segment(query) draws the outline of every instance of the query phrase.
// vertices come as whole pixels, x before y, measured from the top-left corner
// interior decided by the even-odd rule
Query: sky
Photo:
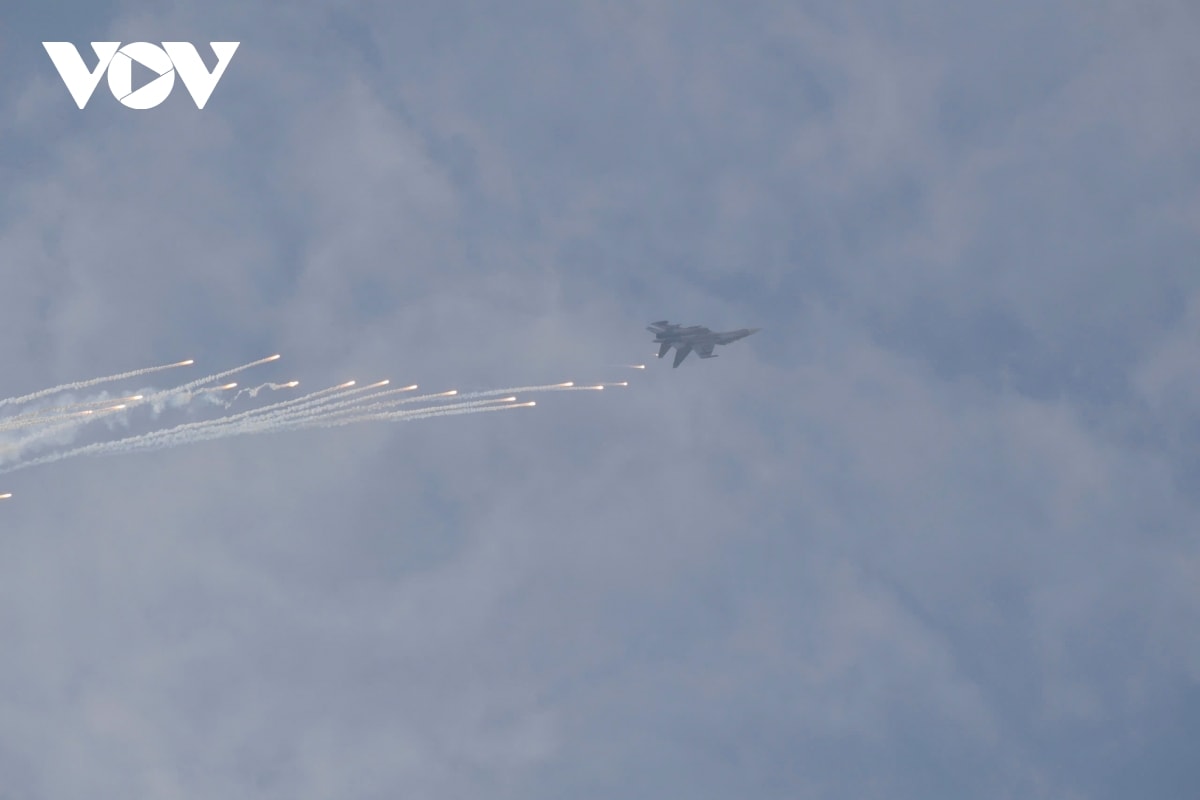
[[[138,455],[73,459],[0,476],[0,660],[0,799],[221,798],[1047,798],[1190,797],[1200,779],[1200,356],[1200,12],[1185,0],[821,2],[232,2],[9,3],[0,17],[0,397],[186,358],[211,371],[282,353],[255,375],[313,386],[380,378],[467,390],[560,381],[631,381],[625,390],[547,396],[527,411],[235,438]],[[75,107],[42,43],[193,41],[211,68],[210,40],[241,42],[203,111],[180,88],[153,110],[123,108],[102,83],[84,110]],[[679,367],[655,360],[646,323],[659,319],[762,332]],[[143,430],[131,416],[112,435]]]

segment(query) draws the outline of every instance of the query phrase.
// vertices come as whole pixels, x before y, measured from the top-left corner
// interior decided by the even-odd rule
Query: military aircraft
[[[684,326],[663,320],[651,323],[647,330],[655,335],[655,343],[659,344],[658,358],[665,356],[672,346],[677,350],[672,367],[676,369],[694,349],[702,359],[717,357],[713,350],[715,345],[726,345],[757,332],[760,328],[746,328],[725,332],[715,332],[705,326]]]

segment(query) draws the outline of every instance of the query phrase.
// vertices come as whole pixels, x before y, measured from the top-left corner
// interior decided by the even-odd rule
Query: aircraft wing
[[[673,367],[678,367],[691,351],[693,346],[689,344],[682,344],[677,346],[677,350],[675,358],[674,357]]]

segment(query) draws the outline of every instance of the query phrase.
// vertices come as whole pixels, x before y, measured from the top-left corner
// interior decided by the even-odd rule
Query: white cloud
[[[220,367],[281,350],[280,376],[315,384],[391,376],[434,389],[629,377],[629,389],[547,396],[528,413],[240,439],[122,459],[76,461],[4,476],[0,565],[0,767],[17,796],[450,796],[869,796],[873,795],[1118,796],[1114,775],[1162,764],[1148,790],[1167,795],[1196,775],[1146,730],[1194,732],[1186,701],[1198,675],[1193,382],[1188,379],[1196,175],[1165,166],[1188,155],[1191,15],[1165,3],[1160,21],[1132,26],[1058,3],[1032,14],[928,2],[901,18],[836,10],[757,15],[665,4],[634,12],[513,6],[489,17],[477,9],[343,4],[275,9],[177,3],[165,12],[132,3],[102,33],[115,37],[241,38],[243,44],[203,113],[181,101],[142,115],[100,101],[81,114],[33,60],[3,115],[29,149],[0,156],[9,189],[1,220],[0,393],[191,356]],[[766,329],[708,362],[653,363],[642,325],[659,318]],[[1091,746],[1118,755],[1100,766],[1080,755]],[[1104,86],[1136,104],[1106,105]]]

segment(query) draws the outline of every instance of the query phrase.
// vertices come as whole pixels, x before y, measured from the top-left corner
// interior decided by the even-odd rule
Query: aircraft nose
[[[762,329],[760,328],[752,328],[748,329],[748,334],[753,334],[758,332]]]

